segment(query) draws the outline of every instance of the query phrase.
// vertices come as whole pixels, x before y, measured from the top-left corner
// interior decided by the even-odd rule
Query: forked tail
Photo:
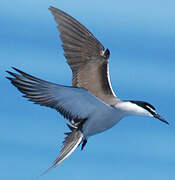
[[[59,155],[55,161],[54,162],[52,166],[50,167],[45,171],[40,175],[42,175],[46,174],[51,168],[54,168],[60,164],[67,158],[68,158],[81,142],[82,142],[83,136],[82,132],[79,130],[75,129],[71,132],[65,134],[67,135],[63,143],[63,146]]]

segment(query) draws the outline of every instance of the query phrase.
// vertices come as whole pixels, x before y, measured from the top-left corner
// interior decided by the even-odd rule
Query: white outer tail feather
[[[83,133],[79,130],[74,130],[76,131],[71,132],[66,138],[63,145],[62,149],[58,157],[54,162],[52,166],[51,166],[40,175],[42,175],[46,174],[50,169],[54,168],[60,164],[66,159],[69,157],[82,141],[83,137]]]

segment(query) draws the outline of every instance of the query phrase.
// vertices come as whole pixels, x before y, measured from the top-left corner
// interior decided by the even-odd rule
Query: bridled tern
[[[12,68],[18,73],[7,71],[12,77],[7,77],[11,82],[15,86],[21,91],[28,100],[40,105],[49,107],[55,109],[69,121],[68,127],[71,131],[66,134],[60,154],[49,169],[55,167],[61,163],[82,143],[81,149],[83,149],[89,137],[113,127],[117,123],[125,116],[133,115],[154,117],[168,124],[168,122],[159,115],[151,104],[141,101],[128,101],[120,100],[115,94],[112,89],[109,77],[108,64],[110,53],[109,49],[105,50],[103,46],[94,36],[91,32],[74,18],[62,11],[51,6],[49,9],[53,15],[57,24],[64,51],[64,55],[72,71],[72,86],[65,86],[45,81],[30,75],[16,68]]]

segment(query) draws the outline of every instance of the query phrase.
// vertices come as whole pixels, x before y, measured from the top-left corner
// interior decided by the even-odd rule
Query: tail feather
[[[50,169],[54,168],[60,164],[67,158],[71,155],[73,151],[77,148],[80,143],[82,142],[83,136],[82,132],[79,130],[74,130],[74,131],[69,133],[65,139],[64,142],[63,146],[59,155],[55,161],[54,162],[52,166],[47,169],[47,170],[42,173],[42,175],[46,174]]]

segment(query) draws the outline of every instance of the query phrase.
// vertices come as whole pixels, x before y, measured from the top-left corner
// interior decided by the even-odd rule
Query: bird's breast
[[[117,123],[118,123],[123,116],[122,114],[113,108],[112,107],[110,108],[105,110],[97,111],[99,112],[94,112],[94,114],[90,117],[87,120],[84,124],[82,128],[82,131],[85,138],[89,138],[88,137],[104,131],[111,128]]]

